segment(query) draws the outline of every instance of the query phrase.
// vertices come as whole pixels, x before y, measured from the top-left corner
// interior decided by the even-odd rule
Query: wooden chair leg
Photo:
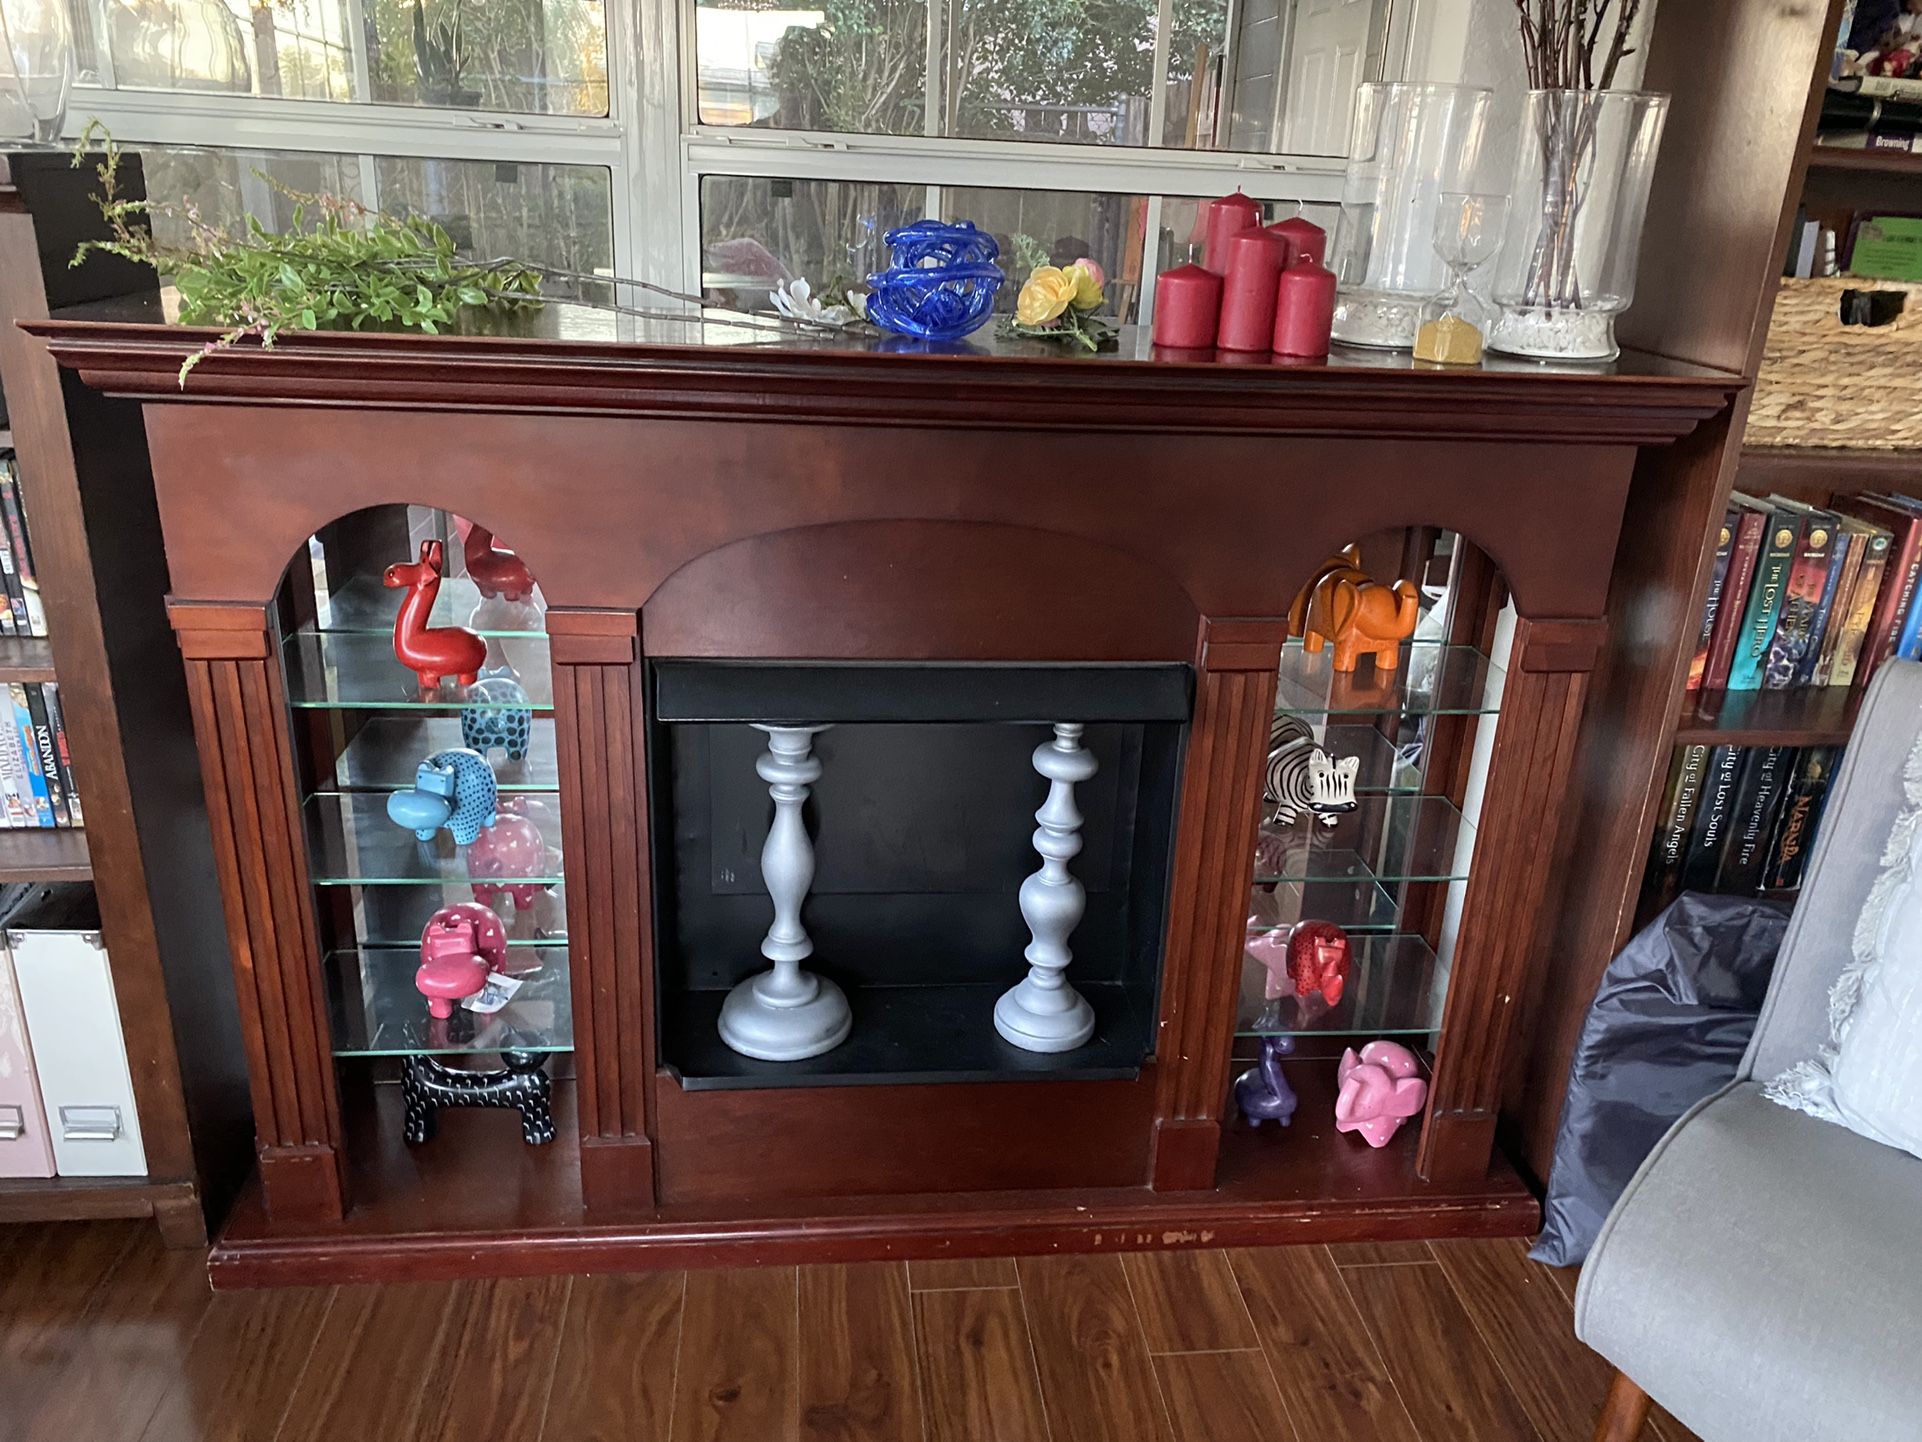
[[[1651,1406],[1651,1398],[1623,1372],[1616,1370],[1596,1426],[1595,1442],[1636,1442],[1641,1437]]]

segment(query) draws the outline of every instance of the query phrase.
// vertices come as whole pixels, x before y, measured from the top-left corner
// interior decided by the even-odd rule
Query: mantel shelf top
[[[517,321],[512,334],[427,335],[414,332],[286,332],[270,350],[246,341],[205,354],[181,385],[181,364],[218,337],[218,330],[168,323],[171,305],[110,300],[76,307],[24,328],[45,340],[56,359],[99,390],[156,401],[197,400],[615,414],[839,424],[1310,434],[1356,437],[1550,441],[1595,444],[1659,444],[1678,439],[1724,406],[1745,382],[1737,375],[1630,351],[1606,366],[1557,366],[1493,357],[1473,370],[1426,366],[1403,354],[1338,346],[1327,362],[1220,352],[1157,352],[1145,328],[1126,327],[1114,348],[1092,356],[1038,341],[998,338],[991,326],[962,342],[937,344],[867,332],[811,335],[729,311],[650,319],[558,302]]]

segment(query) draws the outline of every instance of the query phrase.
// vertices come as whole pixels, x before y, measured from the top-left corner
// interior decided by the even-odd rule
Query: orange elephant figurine
[[[1302,642],[1307,650],[1318,654],[1326,641],[1334,645],[1333,669],[1339,673],[1353,673],[1362,654],[1372,655],[1377,670],[1396,669],[1400,642],[1412,635],[1419,619],[1419,592],[1412,583],[1400,579],[1390,588],[1346,568],[1327,572],[1315,586],[1308,603]]]
[[[1359,547],[1351,543],[1322,564],[1295,597],[1288,614],[1288,631],[1291,636],[1305,637],[1311,598],[1323,581],[1335,574],[1348,574],[1358,581],[1367,579],[1366,572],[1361,569]],[[1318,650],[1321,646],[1317,645],[1311,649]]]

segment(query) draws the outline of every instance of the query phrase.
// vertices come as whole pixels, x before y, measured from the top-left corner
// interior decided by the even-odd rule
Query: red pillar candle
[[[1221,349],[1248,352],[1268,352],[1275,324],[1278,281],[1289,252],[1287,240],[1259,227],[1236,234],[1229,244],[1229,269],[1225,279],[1217,344]]]
[[[1184,264],[1160,275],[1156,282],[1153,339],[1155,346],[1188,349],[1212,349],[1215,345],[1223,282],[1220,276],[1200,265]]]
[[[1319,265],[1325,262],[1327,239],[1326,230],[1299,215],[1266,227],[1270,230],[1285,237],[1291,244],[1291,263],[1304,257]]]
[[[1335,273],[1314,261],[1302,260],[1280,272],[1272,331],[1272,350],[1282,356],[1318,358],[1328,356],[1337,285]]]
[[[1232,238],[1241,232],[1260,227],[1260,207],[1256,201],[1237,190],[1234,194],[1210,202],[1207,214],[1207,237],[1203,260],[1206,268],[1223,277],[1228,273]]]

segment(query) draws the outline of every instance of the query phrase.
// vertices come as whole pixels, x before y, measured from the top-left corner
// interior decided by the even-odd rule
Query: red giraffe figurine
[[[475,634],[461,627],[430,628],[427,623],[440,586],[443,561],[443,544],[437,540],[421,543],[419,563],[398,563],[386,569],[383,583],[389,588],[408,588],[395,624],[393,643],[397,659],[416,674],[423,692],[435,690],[443,679],[452,677],[461,685],[473,685],[486,658],[486,644]]]
[[[470,523],[464,542],[464,555],[467,573],[484,597],[492,598],[499,595],[511,603],[533,596],[534,582],[531,573],[514,551],[495,547],[493,533],[476,523]]]

